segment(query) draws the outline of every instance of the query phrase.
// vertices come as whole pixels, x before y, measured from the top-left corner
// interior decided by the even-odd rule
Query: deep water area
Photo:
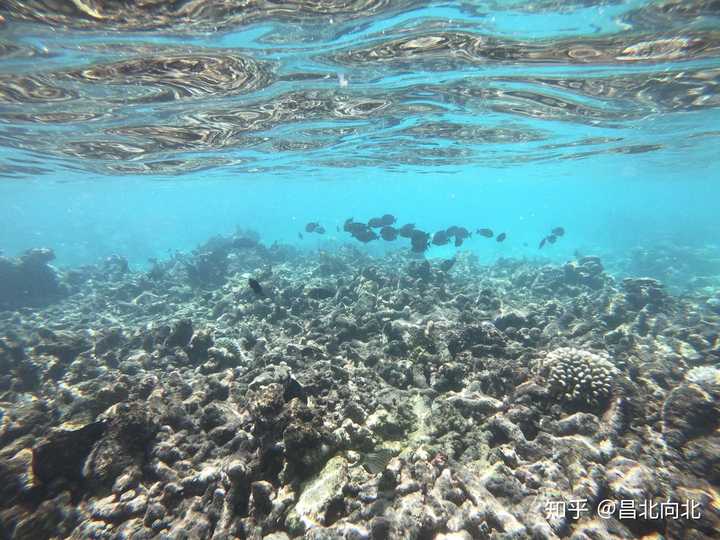
[[[720,538],[720,9],[712,0],[429,1],[411,0],[112,0],[0,0],[0,540],[341,540],[702,540]]]

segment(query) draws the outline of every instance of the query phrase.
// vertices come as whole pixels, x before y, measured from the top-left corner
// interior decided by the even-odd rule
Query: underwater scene
[[[695,540],[720,538],[720,4],[715,0],[172,0],[0,0],[0,540],[87,539],[148,540],[387,540]]]

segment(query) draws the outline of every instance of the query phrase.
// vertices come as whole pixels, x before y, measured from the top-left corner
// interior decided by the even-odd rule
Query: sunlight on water
[[[547,221],[577,219],[577,248],[608,245],[607,236],[624,244],[705,237],[716,224],[712,204],[698,204],[690,224],[683,206],[674,204],[666,182],[681,183],[689,190],[716,195],[719,81],[717,18],[711,4],[620,2],[581,3],[523,2],[430,5],[424,2],[367,2],[309,5],[254,2],[242,7],[196,3],[173,7],[150,3],[123,10],[117,6],[78,2],[61,11],[41,2],[9,2],[0,36],[3,60],[0,77],[1,173],[6,179],[2,245],[11,254],[38,244],[54,244],[60,262],[92,262],[119,249],[137,265],[172,250],[189,248],[213,232],[229,233],[237,225],[259,229],[267,241],[297,241],[294,220],[327,219],[339,224],[348,216],[388,211],[436,226],[431,217],[459,211],[468,226],[480,226],[481,216],[531,236]],[[615,202],[588,214],[577,199],[595,200],[615,180]],[[174,190],[153,185],[156,180],[203,183]],[[323,204],[350,189],[352,205]],[[116,206],[116,189],[134,204]],[[517,242],[508,254],[532,254]],[[384,183],[381,188],[365,189],[370,178]],[[542,191],[560,181],[571,182],[562,188]],[[654,211],[640,201],[654,197]],[[456,202],[438,206],[454,192]],[[526,189],[540,190],[531,198],[524,197]],[[498,197],[488,201],[485,188]]]

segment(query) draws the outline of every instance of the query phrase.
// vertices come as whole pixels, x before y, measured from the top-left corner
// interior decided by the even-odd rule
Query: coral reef
[[[27,251],[18,258],[11,258],[0,256],[0,309],[8,309],[26,306],[38,306],[57,299],[64,291],[60,284],[59,277],[56,270],[47,264],[55,258],[54,252],[50,249],[44,248],[35,248]]]
[[[720,528],[720,461],[717,313],[704,301],[673,296],[656,280],[633,278],[618,283],[595,256],[558,266],[506,259],[487,267],[461,254],[450,271],[398,252],[374,258],[351,246],[316,255],[281,246],[266,247],[244,234],[214,239],[190,254],[178,254],[146,271],[131,271],[120,258],[57,274],[56,286],[68,293],[31,309],[0,311],[0,520],[3,537],[15,539],[70,538],[256,539],[321,538],[555,539],[712,538]],[[600,518],[597,507],[604,498],[635,504],[694,501],[700,518],[630,518],[618,511]],[[582,513],[548,511],[552,505],[581,500],[587,505]],[[265,295],[257,296],[246,281],[251,273],[262,285]]]

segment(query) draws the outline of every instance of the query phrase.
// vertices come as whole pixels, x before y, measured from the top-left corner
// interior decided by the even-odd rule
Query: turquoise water
[[[397,0],[0,0],[0,540],[92,539],[253,540],[327,539],[392,540],[717,539],[720,519],[720,0],[502,0],[445,2]]]
[[[263,243],[290,243],[306,249],[330,249],[353,240],[341,230],[346,217],[364,220],[387,212],[430,231],[456,225],[508,233],[502,245],[475,236],[458,249],[475,252],[484,262],[503,257],[542,257],[562,262],[578,251],[621,257],[633,248],[675,245],[717,250],[720,155],[717,151],[720,123],[718,14],[711,5],[636,2],[324,3],[318,14],[308,6],[259,3],[229,11],[197,8],[115,11],[81,3],[62,12],[38,3],[6,2],[0,34],[0,249],[9,256],[40,245],[54,248],[59,265],[76,266],[121,253],[136,268],[178,250],[186,252],[216,234],[231,234],[237,227],[259,231]],[[539,252],[538,241],[558,224],[568,231],[562,241]],[[377,241],[361,247],[373,253],[408,248],[407,243]],[[321,221],[328,234],[297,236],[308,221]],[[427,257],[448,257],[455,247],[431,247]]]

